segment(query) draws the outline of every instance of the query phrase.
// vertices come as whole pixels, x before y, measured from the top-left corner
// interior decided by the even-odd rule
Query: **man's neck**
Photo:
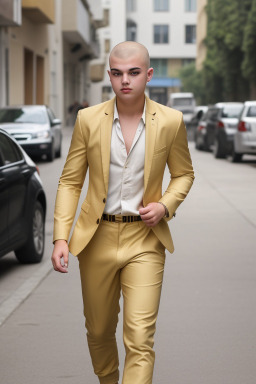
[[[128,102],[121,100],[118,97],[116,101],[116,102],[118,113],[119,115],[123,115],[123,116],[127,115],[132,116],[138,115],[142,115],[144,108],[145,100],[145,96],[143,95],[139,100]]]

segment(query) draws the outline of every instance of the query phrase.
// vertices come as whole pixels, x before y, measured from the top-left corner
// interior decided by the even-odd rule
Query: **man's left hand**
[[[163,205],[156,202],[152,202],[154,203],[149,203],[146,207],[142,208],[139,209],[139,213],[143,222],[149,227],[153,227],[158,224],[161,219],[165,216],[165,209]]]

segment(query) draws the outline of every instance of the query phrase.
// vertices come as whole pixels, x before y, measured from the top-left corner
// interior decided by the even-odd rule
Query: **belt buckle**
[[[122,223],[123,221],[123,220],[122,216],[119,216],[115,215],[115,222],[118,223]]]

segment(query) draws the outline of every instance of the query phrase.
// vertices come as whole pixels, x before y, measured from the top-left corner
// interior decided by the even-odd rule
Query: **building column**
[[[6,28],[4,27],[0,27],[0,107],[4,106],[8,104],[8,36],[6,32]]]

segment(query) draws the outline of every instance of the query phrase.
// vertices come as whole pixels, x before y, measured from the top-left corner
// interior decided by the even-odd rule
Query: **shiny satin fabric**
[[[123,297],[124,312],[123,316],[124,320],[123,337],[126,353],[122,384],[151,384],[155,357],[153,348],[155,328],[161,292],[165,259],[165,248],[153,232],[143,222],[123,223],[114,223],[102,221],[92,239],[82,252],[78,255],[87,332],[87,336],[89,348],[95,373],[99,378],[101,384],[113,384],[118,382],[119,376],[119,362],[115,335],[118,318],[120,293]]]

